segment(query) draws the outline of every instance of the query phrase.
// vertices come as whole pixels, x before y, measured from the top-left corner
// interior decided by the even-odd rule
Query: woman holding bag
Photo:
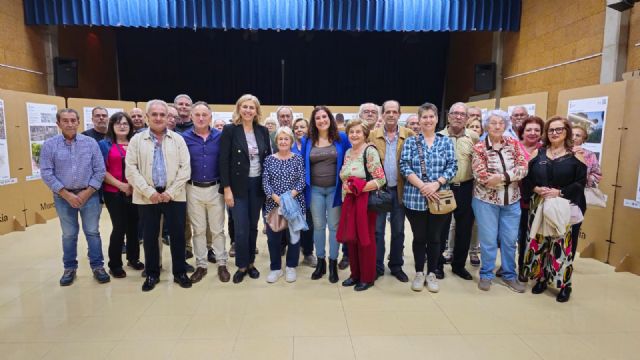
[[[449,214],[436,214],[429,210],[428,201],[439,201],[438,191],[448,189],[448,183],[455,175],[457,171],[457,162],[453,145],[449,137],[436,133],[436,127],[438,122],[437,107],[430,103],[425,103],[418,108],[420,131],[416,136],[409,137],[404,143],[399,165],[401,174],[406,178],[407,182],[404,188],[403,201],[414,237],[412,244],[416,274],[411,286],[413,291],[422,291],[426,282],[428,290],[432,292],[439,292],[439,286],[434,272],[438,267],[438,260],[440,256],[440,234]],[[427,263],[427,276],[424,272],[425,252]]]
[[[346,129],[351,147],[346,153],[343,166],[340,171],[340,177],[342,181],[342,191],[343,207],[337,233],[337,239],[348,246],[351,275],[341,284],[346,287],[353,286],[355,291],[363,291],[373,286],[376,276],[376,247],[375,230],[377,213],[367,208],[370,192],[380,189],[386,182],[384,172],[378,152],[375,147],[367,144],[369,130],[365,121],[361,119],[353,119],[347,124]]]
[[[306,208],[303,193],[305,185],[305,176],[303,158],[290,150],[294,141],[293,132],[287,127],[280,127],[275,134],[275,140],[278,152],[265,158],[262,182],[264,191],[266,197],[265,210],[268,219],[276,215],[281,207],[283,194],[288,193],[296,202],[303,220]],[[282,229],[272,228],[268,220],[267,230],[268,245],[271,263],[270,272],[267,277],[267,283],[275,283],[283,274],[281,263],[281,253],[282,239],[286,231],[290,231],[288,227]],[[297,277],[296,271],[300,254],[300,231],[296,234],[292,233],[288,237],[289,242],[286,254],[286,282],[295,282]]]

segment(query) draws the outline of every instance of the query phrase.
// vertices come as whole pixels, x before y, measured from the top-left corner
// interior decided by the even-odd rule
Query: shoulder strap
[[[422,175],[425,178],[427,174],[423,148],[422,143],[419,137],[419,135],[416,135],[415,138],[417,148],[419,153],[419,157]]]
[[[373,146],[371,145],[367,145],[367,146],[364,150],[362,155],[363,157],[363,165],[366,177],[366,181],[368,182],[368,181],[372,180],[372,177],[368,170],[367,165],[367,158],[366,153],[369,147]]]

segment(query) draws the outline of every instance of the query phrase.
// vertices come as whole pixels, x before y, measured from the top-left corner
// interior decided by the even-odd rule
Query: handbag
[[[430,213],[439,215],[446,214],[453,212],[457,207],[457,203],[454,195],[452,190],[439,190],[437,192],[439,199],[436,201],[428,199],[428,208]],[[419,154],[419,158],[421,169],[422,174],[425,175],[427,174],[422,144],[419,138],[416,142]]]
[[[378,213],[385,212],[391,212],[393,208],[392,201],[392,197],[388,190],[385,181],[385,185],[379,189],[369,192],[368,203],[368,210],[374,211]],[[367,182],[373,179],[367,168],[366,152],[371,145],[368,145],[363,152],[363,164]]]
[[[279,232],[284,230],[288,228],[288,223],[285,217],[279,213],[277,206],[271,210],[267,215],[266,219],[268,224],[270,228],[273,232]]]
[[[599,188],[595,187],[586,187],[585,190],[585,196],[587,205],[595,207],[606,208],[607,204],[607,197]]]

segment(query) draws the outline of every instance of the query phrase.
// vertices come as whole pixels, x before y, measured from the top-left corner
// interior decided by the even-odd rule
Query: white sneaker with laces
[[[432,272],[427,275],[426,280],[428,292],[429,291],[433,293],[437,293],[439,290],[439,286],[438,281],[434,273]]]
[[[273,283],[277,282],[279,278],[283,276],[283,272],[280,268],[279,270],[273,270],[268,274],[267,279],[266,281],[269,283]]]
[[[285,278],[286,282],[287,282],[291,283],[296,281],[297,277],[296,268],[294,268],[286,267],[285,270],[286,275]]]
[[[422,291],[424,287],[425,281],[425,276],[424,272],[417,272],[412,282],[411,289],[414,291]]]

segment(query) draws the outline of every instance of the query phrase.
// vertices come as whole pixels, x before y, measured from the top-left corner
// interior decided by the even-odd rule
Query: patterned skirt
[[[553,286],[560,289],[571,285],[571,277],[573,270],[572,239],[571,234],[571,226],[568,225],[563,235],[559,236],[544,236],[541,234],[530,234],[531,225],[535,216],[535,212],[542,201],[542,197],[534,195],[531,204],[528,217],[528,232],[526,248],[524,258],[524,264],[523,275],[537,281],[547,281],[549,285]]]

